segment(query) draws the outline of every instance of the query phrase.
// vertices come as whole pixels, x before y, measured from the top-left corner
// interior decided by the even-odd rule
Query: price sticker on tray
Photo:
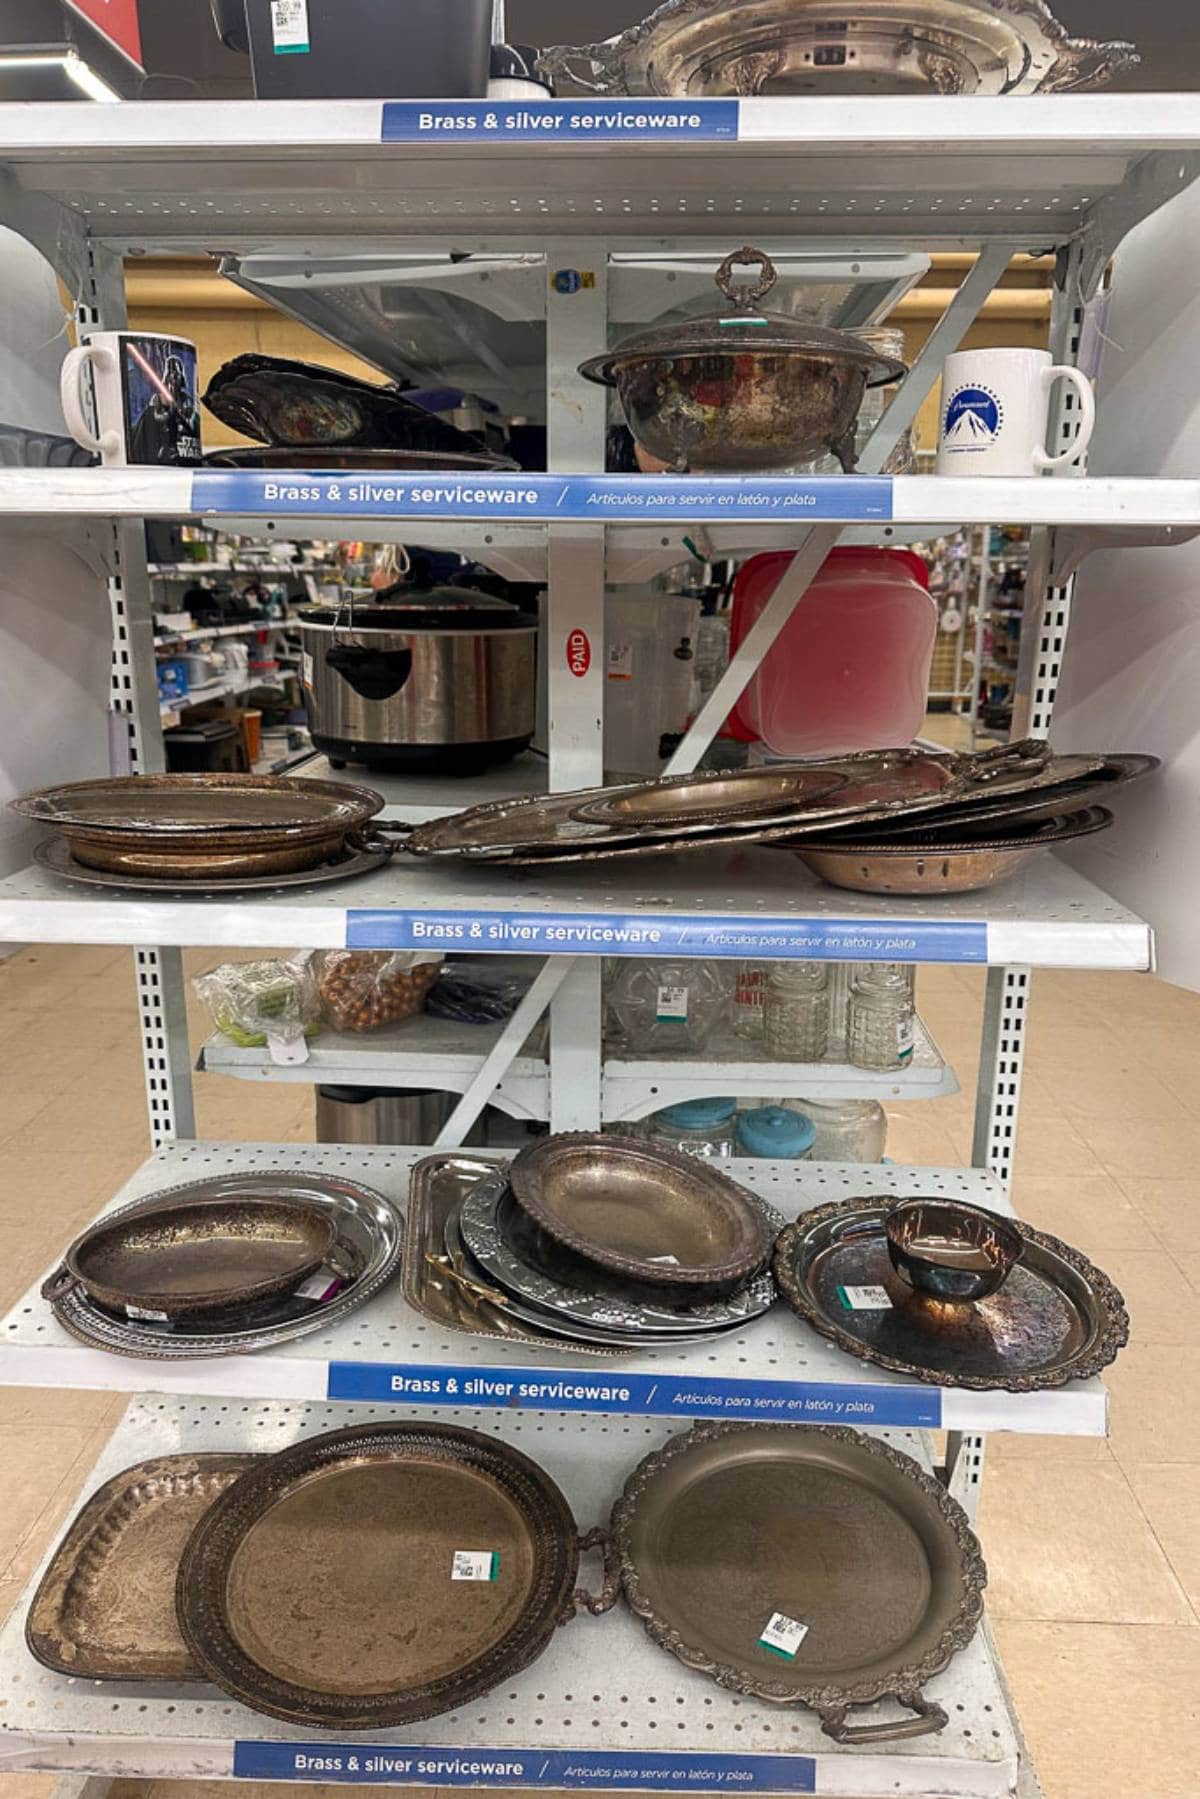
[[[310,49],[308,9],[308,0],[271,0],[271,11],[274,51],[276,55],[309,53]]]
[[[688,987],[682,986],[660,985],[657,989],[656,1014],[656,1022],[686,1024],[688,1017]]]
[[[793,1660],[809,1630],[809,1626],[784,1614],[774,1613],[758,1639],[760,1646],[783,1659]]]
[[[885,1287],[881,1285],[849,1285],[838,1287],[837,1291],[840,1302],[845,1309],[853,1311],[880,1311],[893,1309],[893,1303]]]
[[[458,1550],[453,1552],[451,1576],[452,1581],[477,1581],[494,1582],[499,1578],[500,1552]]]

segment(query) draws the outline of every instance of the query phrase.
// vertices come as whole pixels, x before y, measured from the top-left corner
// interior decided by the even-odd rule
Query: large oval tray
[[[839,1426],[765,1425],[705,1422],[648,1456],[629,1479],[612,1518],[626,1597],[656,1643],[727,1688],[778,1704],[807,1704],[819,1713],[824,1731],[840,1742],[874,1742],[933,1733],[945,1727],[948,1715],[922,1698],[920,1688],[972,1639],[981,1618],[986,1569],[963,1509],[915,1461],[881,1441]],[[919,1715],[896,1723],[847,1726],[848,1709],[891,1696]],[[777,1615],[806,1628],[792,1655],[762,1640]]]
[[[185,1191],[139,1209],[137,1214],[101,1218],[68,1248],[62,1268],[43,1285],[43,1297],[54,1299],[76,1284],[104,1307],[136,1318],[158,1313],[160,1321],[185,1320],[198,1314],[271,1300],[293,1291],[335,1253],[336,1225],[331,1213],[294,1192],[296,1181],[281,1182],[276,1191],[249,1190],[235,1177],[220,1191],[206,1191],[201,1198]]]
[[[774,1271],[782,1294],[793,1311],[848,1353],[896,1372],[945,1387],[1020,1392],[1058,1387],[1073,1379],[1090,1377],[1112,1362],[1129,1338],[1129,1319],[1119,1290],[1084,1254],[1014,1219],[1025,1245],[1023,1255],[1001,1288],[985,1300],[962,1306],[933,1305],[907,1293],[893,1277],[883,1220],[893,1201],[876,1197],[835,1202],[812,1210],[784,1230],[775,1246]],[[839,1291],[858,1286],[883,1286],[896,1303],[884,1310],[847,1310]]]
[[[684,1302],[704,1303],[731,1295],[760,1273],[770,1258],[772,1238],[761,1212],[746,1190],[705,1160],[638,1139],[595,1132],[575,1132],[544,1137],[520,1152],[509,1166],[509,1181],[517,1206],[542,1231],[570,1254],[643,1288],[669,1288]]]
[[[265,1349],[334,1326],[380,1291],[400,1267],[404,1230],[402,1217],[383,1196],[358,1183],[340,1177],[291,1169],[236,1177],[243,1191],[277,1192],[282,1181],[303,1194],[307,1202],[330,1212],[335,1221],[338,1264],[345,1269],[345,1284],[328,1302],[296,1295],[190,1321],[186,1325],[130,1320],[107,1310],[78,1288],[52,1303],[55,1319],[77,1341],[113,1354],[164,1362],[204,1359]],[[135,1218],[175,1194],[199,1195],[227,1190],[228,1176],[168,1189],[132,1202],[108,1215],[111,1220]]]
[[[384,799],[374,790],[349,783],[283,776],[214,773],[112,777],[51,787],[9,802],[14,811],[63,831],[111,832],[120,837],[148,834],[189,838],[216,832],[323,832],[358,828],[384,808]]]
[[[176,1606],[184,1641],[206,1677],[250,1708],[294,1724],[346,1730],[390,1728],[450,1711],[509,1679],[541,1655],[558,1626],[572,1615],[580,1545],[568,1503],[552,1480],[528,1457],[490,1436],[447,1424],[394,1422],[354,1427],[306,1440],[245,1475],[200,1522],[180,1563]],[[499,1557],[482,1578],[452,1578],[460,1551]]]
[[[35,1660],[57,1672],[87,1680],[184,1681],[201,1678],[180,1637],[175,1608],[175,1583],[178,1564],[191,1533],[203,1515],[240,1475],[260,1459],[258,1455],[202,1453],[159,1457],[128,1468],[97,1490],[74,1519],[43,1577],[26,1618],[26,1643]]]
[[[586,1329],[590,1326],[620,1334],[669,1342],[684,1340],[697,1331],[710,1332],[743,1324],[767,1311],[776,1297],[775,1284],[766,1270],[742,1291],[724,1300],[682,1310],[625,1300],[610,1293],[593,1293],[559,1282],[524,1262],[512,1249],[496,1219],[508,1187],[505,1173],[483,1182],[465,1197],[458,1220],[463,1242],[476,1261],[496,1283],[541,1311],[553,1313]],[[772,1232],[782,1228],[782,1216],[751,1195]]]

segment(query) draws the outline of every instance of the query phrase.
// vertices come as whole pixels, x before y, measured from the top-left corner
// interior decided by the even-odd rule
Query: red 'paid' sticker
[[[568,635],[566,647],[567,663],[571,673],[578,678],[587,674],[591,663],[591,648],[589,638],[583,630],[577,628]]]

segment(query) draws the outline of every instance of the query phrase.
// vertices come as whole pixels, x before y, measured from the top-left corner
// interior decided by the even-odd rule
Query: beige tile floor
[[[980,1527],[990,1570],[990,1612],[1048,1799],[1195,1799],[1200,1792],[1200,1239],[1194,1220],[1194,1171],[1200,1146],[1200,999],[1145,977],[1050,972],[1035,977],[1015,1199],[1024,1215],[1094,1254],[1128,1294],[1134,1339],[1111,1374],[1112,1433],[1109,1441],[999,1436],[991,1445]],[[79,948],[27,951],[0,966],[0,1297],[9,1304],[148,1151],[129,952]],[[109,1396],[0,1390],[0,1616],[15,1602],[43,1547],[69,1513],[123,1401]],[[960,1096],[893,1109],[888,1150],[900,1162],[958,1162],[968,1160],[982,988],[978,972],[931,967],[920,974],[920,1006],[961,1077]],[[303,1140],[312,1136],[310,1089],[203,1079],[197,1084],[200,1134],[234,1139]],[[14,1775],[0,1780],[0,1799],[46,1799],[51,1781]],[[154,1792],[153,1799],[198,1799],[210,1789],[198,1785]],[[120,1799],[146,1799],[147,1785],[123,1782]],[[222,958],[207,951],[187,957],[192,971]]]

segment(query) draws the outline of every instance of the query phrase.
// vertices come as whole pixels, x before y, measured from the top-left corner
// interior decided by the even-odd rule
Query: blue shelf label
[[[892,479],[866,476],[770,477],[549,475],[520,473],[332,473],[293,471],[203,469],[192,475],[191,511],[196,514],[480,519],[575,522],[678,520],[682,522],[887,521],[893,517]]]
[[[246,1779],[401,1785],[697,1791],[724,1789],[777,1793],[815,1794],[815,1760],[808,1756],[699,1754],[601,1750],[463,1749],[365,1744],[250,1742],[235,1742],[233,1776]]]
[[[347,911],[346,946],[355,949],[464,949],[475,952],[652,957],[673,953],[693,958],[847,960],[986,964],[989,957],[986,923],[894,920],[872,921],[738,917],[682,918],[650,915],[523,913],[464,911],[422,911],[384,908]]]
[[[739,104],[737,100],[558,100],[548,97],[543,101],[387,102],[382,109],[382,142],[403,144],[520,142],[593,143],[600,141],[639,143],[666,142],[735,141],[739,135]]]
[[[713,1417],[819,1423],[848,1423],[856,1426],[941,1428],[941,1392],[938,1388],[692,1377],[665,1377],[605,1370],[600,1372],[505,1366],[494,1368],[408,1364],[333,1362],[328,1368],[327,1398],[332,1401],[369,1401],[402,1404],[570,1411],[617,1415],[692,1418]]]

